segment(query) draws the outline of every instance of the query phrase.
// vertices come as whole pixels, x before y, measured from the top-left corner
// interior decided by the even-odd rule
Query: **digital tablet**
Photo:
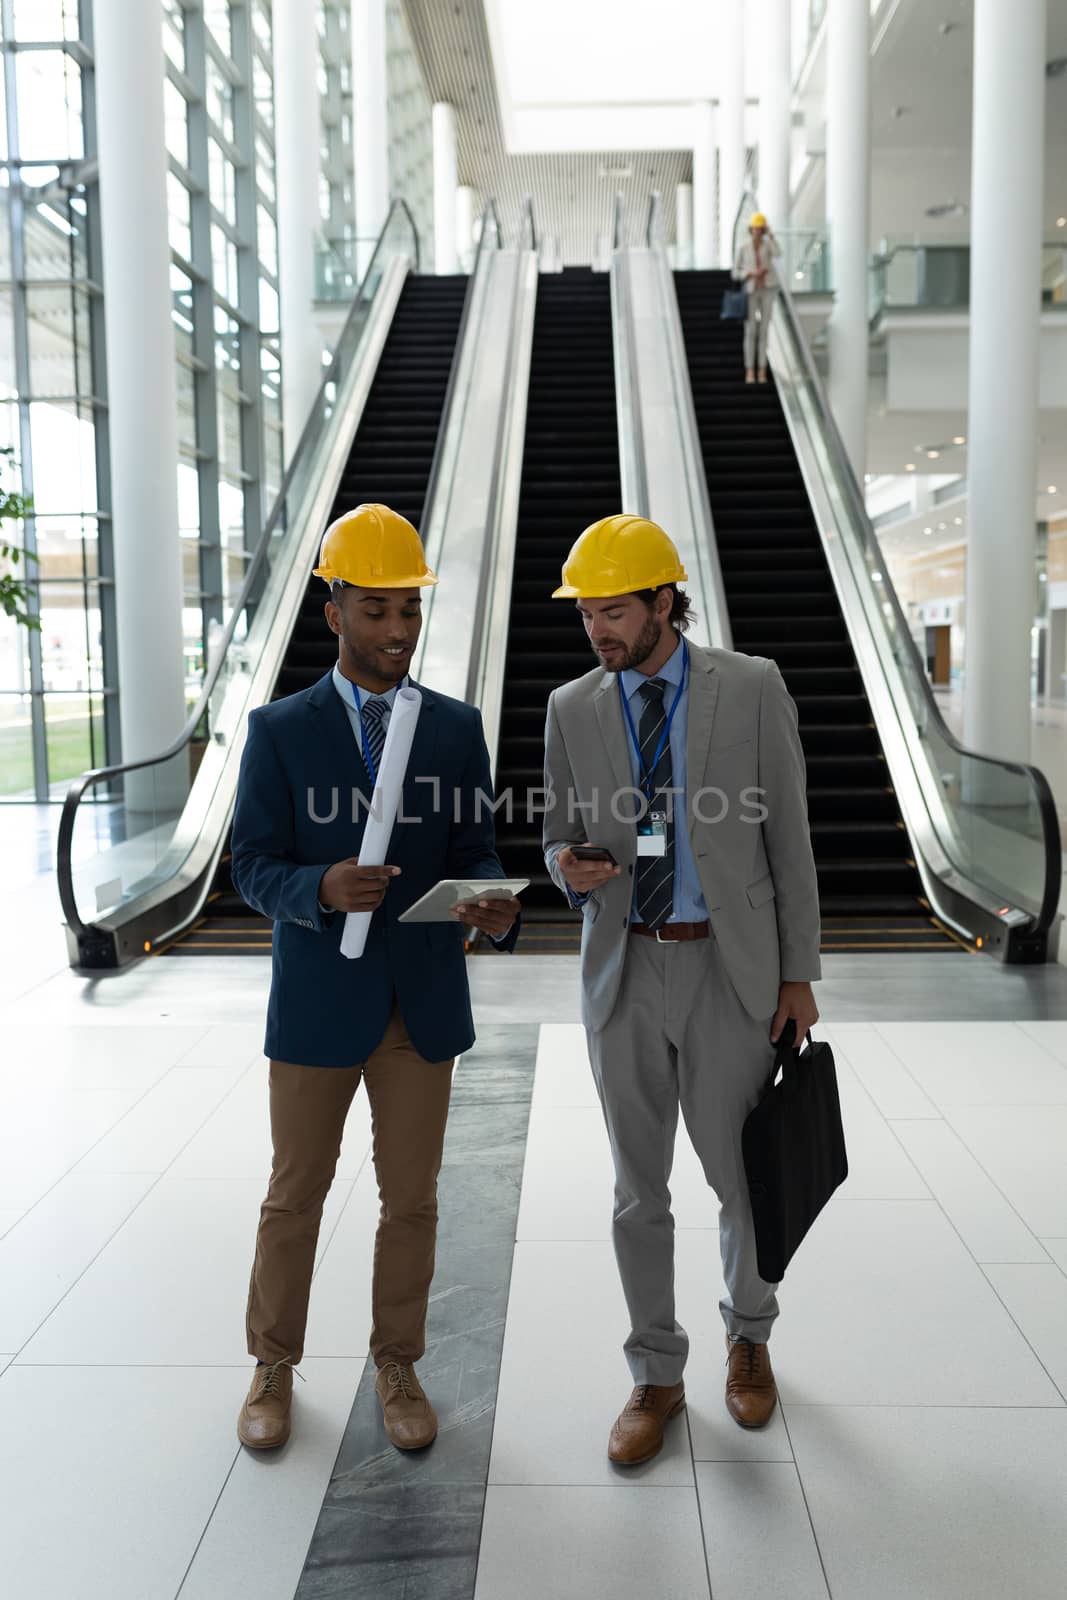
[[[510,898],[528,887],[530,879],[477,879],[473,880],[442,880],[398,917],[399,922],[448,922],[454,920],[451,915],[452,907],[464,901],[476,901],[480,899]]]

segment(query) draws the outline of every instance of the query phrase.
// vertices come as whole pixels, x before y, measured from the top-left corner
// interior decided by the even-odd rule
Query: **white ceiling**
[[[645,0],[539,0],[537,5],[516,4],[514,0],[484,0],[505,140],[509,152],[592,150],[619,143],[650,149],[691,147],[691,103],[719,97],[723,91],[723,12],[738,0],[661,0],[653,7]],[[749,5],[744,11],[746,96],[758,97],[764,11]]]
[[[614,181],[597,176],[605,169],[637,167],[627,185],[633,216],[643,215],[650,186],[661,186],[670,209],[673,181],[691,175],[692,101],[721,93],[723,15],[727,6],[744,6],[747,126],[755,142],[767,8],[758,0],[518,0],[403,0],[432,99],[448,99],[458,108],[461,179],[498,198],[517,218],[520,193],[532,188],[548,230],[564,236],[566,260],[590,260],[606,227]],[[866,0],[872,7],[872,249],[885,235],[965,233],[968,217],[929,219],[926,207],[969,199],[973,0]],[[795,209],[798,224],[822,222],[823,190],[825,27],[806,63],[798,105],[797,151],[811,153]],[[1067,80],[1067,74],[1047,81],[1046,231],[1054,235],[1056,218],[1067,214]],[[1067,0],[1048,0],[1048,57],[1067,56]],[[808,0],[792,0],[794,56],[801,66]]]
[[[971,175],[973,0],[899,0],[888,10],[884,29],[872,29],[871,198],[871,246],[885,235],[967,233],[967,216],[938,220],[925,216],[927,207],[957,200],[969,204]],[[804,125],[796,141],[815,155],[794,210],[795,220],[805,224],[823,220],[824,211],[824,152],[823,77],[826,38],[822,36],[811,53],[799,98]],[[1046,80],[1045,228],[1051,238],[1057,217],[1067,213],[1067,76]],[[1046,60],[1067,55],[1067,0],[1048,0]]]

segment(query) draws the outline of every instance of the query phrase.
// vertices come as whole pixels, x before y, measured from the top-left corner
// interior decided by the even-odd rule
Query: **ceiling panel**
[[[600,241],[610,236],[616,190],[625,194],[628,243],[642,241],[650,196],[654,189],[661,191],[668,237],[673,236],[676,183],[691,179],[692,161],[690,150],[638,151],[619,149],[588,153],[507,154],[497,97],[487,25],[482,0],[404,0],[404,8],[431,99],[449,102],[456,108],[459,182],[470,185],[484,198],[496,198],[506,242],[513,241],[521,227],[525,195],[532,195],[540,234],[558,238],[565,264],[587,264],[597,256]]]

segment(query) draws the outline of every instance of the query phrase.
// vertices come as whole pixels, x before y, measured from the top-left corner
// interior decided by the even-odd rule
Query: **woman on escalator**
[[[749,239],[739,246],[732,276],[742,284],[747,296],[747,312],[744,333],[745,382],[754,383],[758,368],[758,382],[765,383],[767,378],[766,362],[767,340],[778,289],[778,279],[774,264],[781,254],[780,247],[763,213],[757,212],[750,218]]]

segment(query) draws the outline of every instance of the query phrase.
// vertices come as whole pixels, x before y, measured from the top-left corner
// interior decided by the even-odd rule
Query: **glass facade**
[[[41,626],[30,630],[0,614],[0,799],[61,799],[72,777],[120,758],[111,525],[105,322],[94,107],[93,0],[0,0],[0,453],[0,486],[33,502],[24,526],[6,523],[8,541],[28,552],[16,571],[28,581],[27,609]],[[195,701],[215,634],[228,616],[283,474],[272,0],[144,0],[161,10],[171,287],[178,399],[177,495],[184,581],[183,628],[187,701]],[[320,38],[320,251],[334,252],[350,289],[355,230],[350,0],[317,0],[308,10]],[[400,6],[389,0],[387,44],[391,187],[411,202],[429,260],[432,254],[432,163],[430,109]]]
[[[173,310],[178,378],[178,503],[184,579],[183,629],[188,699],[195,699],[214,631],[227,619],[282,473],[272,40],[270,0],[233,4],[226,0],[162,0],[166,65],[165,105]]]
[[[27,610],[41,625],[33,631],[0,617],[0,798],[48,798],[89,765],[102,763],[117,726],[117,690],[113,644],[107,422],[95,142],[91,10],[87,0],[0,0],[3,112],[0,122],[0,436],[3,488],[32,499],[32,510],[21,526],[5,524],[5,536],[28,553],[16,569],[29,583]]]

